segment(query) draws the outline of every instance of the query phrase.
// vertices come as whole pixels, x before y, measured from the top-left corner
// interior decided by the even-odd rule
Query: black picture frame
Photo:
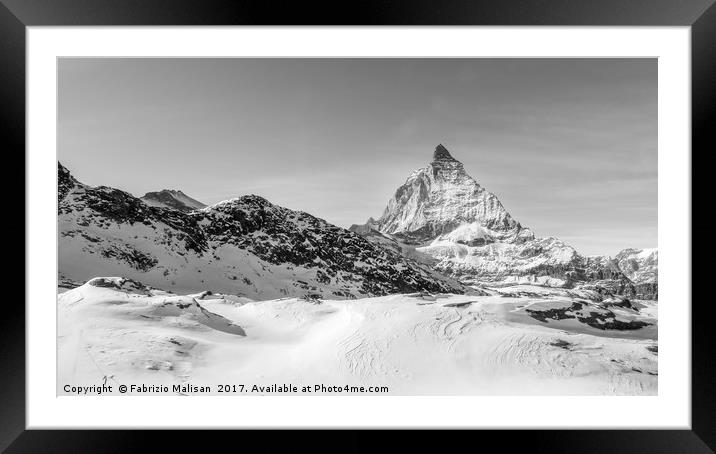
[[[713,129],[716,119],[716,7],[713,0],[445,0],[438,2],[423,0],[365,0],[358,2],[283,2],[272,0],[205,0],[201,1],[179,0],[0,0],[0,125],[6,162],[25,153],[25,30],[27,26],[184,25],[389,25],[412,26],[422,25],[639,26],[691,26],[692,102],[692,170],[707,172],[708,166],[693,166],[716,148]],[[307,445],[312,450],[366,451],[378,448],[365,431],[332,431],[329,438],[341,440],[339,446],[323,437],[318,444],[315,431],[294,432],[286,436],[271,436],[265,433],[237,437],[226,431],[211,438],[188,431],[141,431],[110,430],[94,431],[25,430],[25,309],[18,298],[3,303],[0,334],[0,449],[10,452],[104,452],[156,447],[166,450],[188,448],[190,440],[203,439],[208,449],[223,437],[238,449],[247,449],[251,437],[261,437],[277,450],[284,444],[294,450]],[[692,430],[614,430],[482,431],[463,435],[485,448],[495,441],[504,449],[557,453],[592,452],[628,453],[641,452],[714,452],[716,448],[716,374],[714,342],[711,334],[716,316],[716,303],[697,297],[699,288],[692,288]],[[396,434],[423,449],[440,450],[447,448],[443,437],[427,431],[413,431],[406,435]],[[699,187],[692,171],[692,197],[697,203],[714,192],[707,186]],[[701,224],[692,224],[692,238],[713,242],[706,230],[707,219]],[[708,266],[698,267],[694,260],[692,268],[697,283],[707,279]],[[24,178],[15,166],[6,178]],[[14,220],[18,235],[23,223]],[[13,185],[15,194],[23,182]],[[25,243],[31,241],[22,229]]]

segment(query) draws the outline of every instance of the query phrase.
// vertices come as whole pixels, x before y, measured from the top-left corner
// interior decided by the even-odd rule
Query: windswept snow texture
[[[487,296],[417,293],[348,300],[311,300],[292,298],[258,301],[226,295],[205,293],[177,296],[120,278],[98,278],[59,295],[58,394],[65,394],[62,384],[93,385],[106,381],[116,392],[120,384],[211,386],[215,395],[218,383],[241,383],[248,387],[289,383],[299,386],[319,384],[343,386],[387,386],[392,395],[657,395],[656,303],[613,299],[596,303],[585,300],[590,291],[555,289],[526,285],[486,289]]]
[[[142,197],[141,198],[142,201],[151,206],[169,208],[175,209],[180,211],[187,212],[206,207],[206,205],[188,196],[179,190],[169,190],[165,189],[157,192],[149,192]]]
[[[630,297],[651,298],[657,294],[651,288],[635,285],[635,278],[642,275],[656,275],[656,260],[644,259],[646,263],[634,265],[634,255],[625,255],[623,259],[591,258],[582,256],[571,246],[554,237],[536,238],[532,231],[513,219],[494,194],[490,193],[465,171],[463,164],[456,160],[443,145],[438,145],[434,151],[433,160],[428,166],[414,171],[389,201],[383,215],[376,221],[371,218],[365,225],[355,225],[350,228],[372,241],[386,243],[385,237],[390,238],[404,251],[423,256],[433,267],[468,284],[530,282],[544,285],[572,287],[585,283],[603,288],[605,293],[617,292]],[[624,273],[620,267],[625,265],[644,271]]]
[[[78,181],[58,162],[59,277],[61,282],[84,282],[97,275],[125,276],[164,290],[188,292],[204,289],[260,299],[310,295],[335,299],[383,295],[393,293],[422,291],[464,293],[467,289],[456,281],[437,272],[427,265],[404,257],[399,250],[373,243],[359,235],[308,214],[277,206],[258,196],[244,196],[197,210],[186,212],[170,208],[151,206],[128,193],[109,187],[90,187]]]

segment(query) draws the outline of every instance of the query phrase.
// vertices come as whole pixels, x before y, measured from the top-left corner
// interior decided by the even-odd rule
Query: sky
[[[61,58],[58,65],[58,159],[84,184],[113,186],[138,196],[161,189],[177,189],[206,204],[254,193],[278,205],[307,212],[344,228],[380,216],[390,198],[412,171],[429,164],[435,146],[441,142],[481,185],[496,195],[513,217],[540,236],[556,236],[585,254],[615,254],[624,247],[657,247],[657,59],[149,59]]]

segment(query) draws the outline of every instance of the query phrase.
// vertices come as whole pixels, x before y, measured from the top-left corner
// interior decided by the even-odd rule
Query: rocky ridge
[[[187,211],[150,205],[126,192],[108,187],[90,187],[78,181],[58,162],[59,278],[64,281],[84,281],[98,275],[123,276],[166,290],[189,290],[204,288],[259,299],[311,295],[315,297],[351,298],[420,291],[464,293],[465,287],[425,265],[404,257],[400,252],[371,242],[359,235],[308,214],[277,206],[258,196],[244,196],[197,210]]]

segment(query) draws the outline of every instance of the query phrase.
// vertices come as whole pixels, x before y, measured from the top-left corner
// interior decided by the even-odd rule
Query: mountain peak
[[[197,209],[204,208],[206,205],[186,195],[180,190],[163,189],[163,190],[155,192],[149,192],[140,198],[143,202],[151,206],[167,208],[171,208],[177,210],[187,212]]]
[[[465,170],[462,163],[453,158],[444,145],[440,144],[435,148],[433,161],[427,166],[413,172],[404,183],[397,189],[376,225],[375,229],[383,233],[394,235],[399,234],[411,241],[421,243],[431,241],[460,227],[465,229],[460,234],[473,240],[484,240],[485,235],[491,238],[513,238],[524,230],[524,237],[533,235],[511,217],[495,195],[482,188]]]
[[[433,157],[433,161],[456,161],[449,152],[442,144],[438,144],[438,145],[435,149]]]

